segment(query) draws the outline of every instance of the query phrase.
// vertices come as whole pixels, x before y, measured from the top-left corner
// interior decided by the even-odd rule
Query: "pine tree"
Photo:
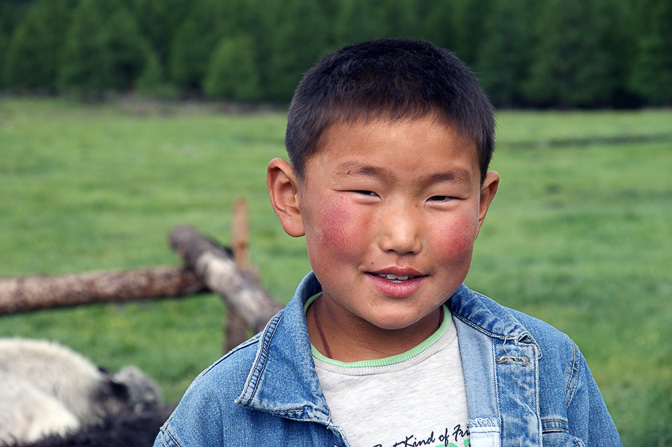
[[[455,18],[455,11],[456,7],[454,2],[428,0],[429,4],[422,9],[420,15],[420,22],[422,25],[422,29],[420,33],[420,37],[448,50],[455,51],[457,36],[456,28],[452,25]]]
[[[640,95],[651,105],[672,105],[672,5],[669,1],[661,0],[647,0],[639,3],[639,13],[640,23],[636,55],[632,64],[630,84],[634,92]]]
[[[381,37],[390,37],[415,38],[419,37],[420,31],[420,27],[418,14],[417,1],[379,0],[370,0],[374,5],[374,13],[372,19],[378,24],[377,28]]]
[[[136,19],[139,31],[151,46],[156,56],[156,60],[150,63],[157,74],[166,74],[166,70],[169,65],[171,50],[179,30],[195,1],[173,0],[134,0],[131,4],[130,10]]]
[[[204,84],[204,90],[209,96],[237,101],[253,101],[259,99],[260,93],[258,74],[255,62],[254,46],[250,36],[241,35],[231,38],[223,38],[213,55]]]
[[[193,2],[192,8],[175,37],[169,63],[169,71],[171,80],[181,89],[189,91],[200,91],[213,53],[223,34],[223,15],[222,6],[225,3],[218,0],[200,0]]]
[[[109,83],[106,88],[118,91],[129,91],[133,90],[136,82],[146,68],[149,61],[154,57],[150,46],[140,33],[134,17],[123,6],[119,5],[112,10],[101,32],[101,38],[104,55],[104,68],[108,74]]]
[[[14,32],[15,28],[20,24],[27,13],[30,9],[31,3],[19,1],[9,1],[5,0],[0,2],[0,32],[4,33],[5,41],[9,41]]]
[[[107,64],[104,53],[105,50],[101,32],[105,25],[105,14],[101,9],[97,0],[80,0],[78,7],[74,10],[71,24],[66,36],[63,50],[59,75],[60,84],[62,88],[84,94],[100,93],[106,90],[111,83],[109,75],[104,68]]]
[[[8,39],[7,34],[1,21],[0,24],[0,88],[3,88],[6,84],[4,75],[6,63],[6,49],[8,45]]]
[[[534,0],[493,0],[492,9],[484,20],[487,32],[484,37],[478,52],[478,62],[476,66],[480,82],[495,105],[499,107],[510,107],[521,104],[522,100],[521,84],[527,76],[527,72],[531,57],[530,50],[533,44],[529,25],[536,14],[535,7],[538,3]]]
[[[141,71],[135,81],[134,90],[143,95],[152,96],[173,97],[175,94],[174,90],[166,83],[163,77],[163,72],[159,58],[153,49],[149,49]]]
[[[98,96],[110,91],[125,91],[133,89],[135,80],[140,78],[153,56],[149,45],[140,34],[134,19],[127,10],[123,3],[112,0],[80,0],[79,6],[75,9],[64,47],[60,76],[61,85],[66,89],[88,96]]]
[[[534,57],[530,69],[530,76],[525,86],[526,95],[531,102],[538,105],[568,107],[604,105],[612,95],[615,88],[615,66],[614,57],[607,44],[611,17],[601,9],[607,4],[599,0],[588,2],[581,0],[548,0],[543,6],[536,31],[536,45],[534,49]]]
[[[260,13],[257,30],[264,30],[256,35],[259,61],[257,65],[260,69],[260,81],[266,98],[272,101],[284,102],[290,100],[294,90],[302,75],[327,49],[328,35],[328,23],[321,4],[312,0],[287,0],[283,2],[276,2],[269,0],[260,0],[258,6]]]
[[[51,91],[56,90],[60,58],[63,47],[64,37],[69,24],[76,0],[50,0],[35,2],[17,27],[7,49],[5,71],[5,78],[8,84],[14,88],[37,89]]]
[[[370,40],[375,38],[384,36],[384,32],[376,21],[371,19],[374,14],[373,4],[367,1],[353,0],[341,0],[338,5],[334,18],[331,24],[331,34],[328,38],[330,50],[334,50],[343,46],[366,40]]]
[[[478,60],[478,53],[481,46],[481,42],[486,34],[485,20],[491,8],[491,4],[493,0],[461,0],[454,2],[451,21],[446,25],[454,28],[453,34],[452,49],[469,67],[474,67]]]

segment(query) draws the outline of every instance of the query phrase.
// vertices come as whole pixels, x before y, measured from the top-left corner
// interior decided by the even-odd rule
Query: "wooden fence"
[[[261,331],[270,318],[282,308],[281,304],[259,285],[257,272],[249,263],[248,246],[249,237],[247,205],[245,199],[237,199],[234,204],[232,228],[232,248],[228,249],[186,225],[178,225],[169,232],[170,245],[182,258],[184,266],[164,266],[133,270],[93,272],[55,276],[29,276],[0,279],[0,316],[52,308],[59,308],[101,303],[187,297],[206,292],[215,292],[227,303],[227,311],[225,352],[234,347],[246,339],[248,329],[254,332]]]

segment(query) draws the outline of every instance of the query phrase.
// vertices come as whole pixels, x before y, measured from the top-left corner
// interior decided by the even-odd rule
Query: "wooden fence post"
[[[261,331],[272,316],[282,309],[282,305],[266,291],[260,287],[256,279],[239,268],[232,259],[232,255],[212,240],[205,237],[187,225],[178,225],[172,229],[169,236],[171,245],[186,263],[188,267],[192,268],[208,287],[226,300],[229,309],[233,309],[245,322],[246,327],[255,332]]]
[[[232,248],[234,261],[241,270],[247,273],[251,273],[248,248],[249,241],[248,218],[248,209],[246,200],[243,198],[239,198],[234,201],[232,225]],[[224,323],[225,334],[224,353],[229,351],[247,339],[247,328],[244,320],[231,305],[227,305],[227,314]]]

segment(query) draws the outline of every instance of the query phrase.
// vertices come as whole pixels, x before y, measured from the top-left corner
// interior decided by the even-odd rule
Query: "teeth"
[[[392,274],[383,274],[385,275],[380,275],[382,276],[389,280],[394,281],[405,281],[409,279],[409,276],[400,276]]]

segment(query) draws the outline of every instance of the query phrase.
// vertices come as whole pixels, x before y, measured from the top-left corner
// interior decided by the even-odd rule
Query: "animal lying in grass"
[[[33,442],[49,435],[63,435],[80,429],[98,424],[113,415],[139,413],[160,403],[161,399],[159,388],[152,380],[136,367],[128,365],[114,375],[72,350],[53,342],[15,338],[0,339],[0,445]]]
[[[161,426],[170,415],[175,406],[159,406],[155,408],[145,410],[139,413],[123,414],[114,415],[106,417],[102,424],[89,426],[63,436],[59,435],[51,435],[34,442],[16,444],[10,447],[151,447]]]

